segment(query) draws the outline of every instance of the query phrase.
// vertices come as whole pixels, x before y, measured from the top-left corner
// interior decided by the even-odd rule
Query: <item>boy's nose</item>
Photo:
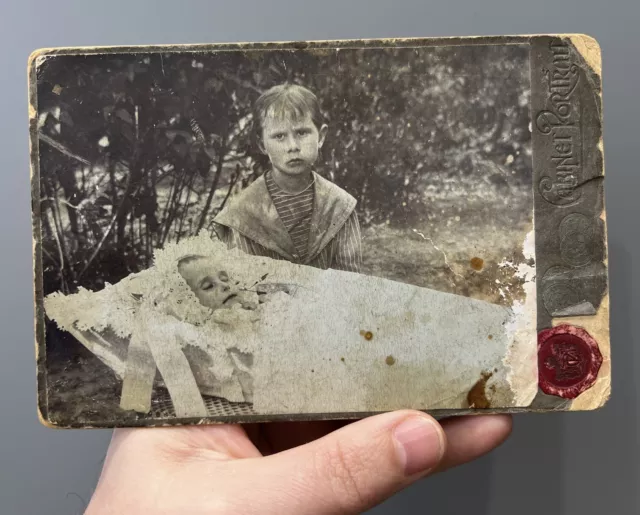
[[[288,141],[288,151],[290,152],[294,152],[299,151],[299,145],[297,139],[293,137],[290,137]]]

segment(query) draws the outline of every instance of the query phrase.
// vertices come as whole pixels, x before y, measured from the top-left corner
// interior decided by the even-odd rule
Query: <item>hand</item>
[[[431,417],[420,412],[404,410],[374,416],[355,422],[295,422],[240,426],[230,425],[115,430],[97,488],[87,510],[86,515],[169,514],[356,514],[374,506],[421,478],[477,458],[502,443],[511,432],[511,418],[507,416],[473,416],[448,419],[439,424]]]

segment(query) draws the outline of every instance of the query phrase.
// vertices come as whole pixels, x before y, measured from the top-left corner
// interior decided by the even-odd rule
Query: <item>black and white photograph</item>
[[[34,209],[39,235],[46,342],[40,349],[41,415],[49,424],[66,427],[132,425],[177,419],[244,420],[370,412],[407,407],[426,410],[527,407],[537,393],[535,255],[530,48],[527,41],[498,44],[463,38],[454,42],[357,44],[178,47],[55,52],[35,57],[34,80],[38,195]]]

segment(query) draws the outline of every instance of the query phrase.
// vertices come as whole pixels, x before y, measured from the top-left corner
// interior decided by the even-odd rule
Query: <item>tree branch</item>
[[[39,140],[46,143],[60,152],[65,155],[86,165],[91,167],[92,163],[91,162],[83,158],[72,152],[66,147],[52,138],[40,132],[38,135]]]

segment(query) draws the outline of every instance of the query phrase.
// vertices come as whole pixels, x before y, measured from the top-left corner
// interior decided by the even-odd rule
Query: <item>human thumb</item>
[[[260,513],[291,513],[302,514],[359,513],[381,502],[396,492],[424,476],[438,466],[445,452],[446,440],[442,427],[431,417],[421,412],[405,410],[374,416],[351,424],[309,444],[261,459],[247,471],[252,490],[251,498],[260,505]]]

